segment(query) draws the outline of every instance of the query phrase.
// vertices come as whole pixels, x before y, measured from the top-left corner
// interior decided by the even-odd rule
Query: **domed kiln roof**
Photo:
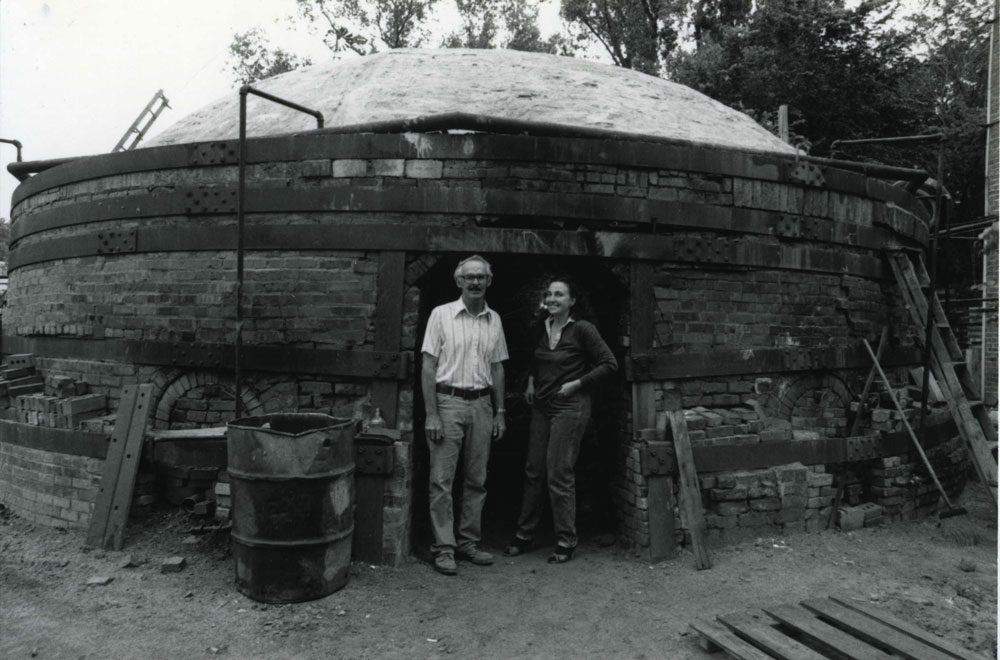
[[[322,112],[328,127],[457,112],[578,127],[597,128],[756,152],[793,153],[793,149],[745,115],[687,87],[634,71],[580,59],[507,50],[405,49],[315,65],[272,77],[255,85],[259,89]],[[238,137],[238,94],[233,92],[184,118],[144,146],[151,146],[232,138]],[[250,95],[248,102],[248,136],[276,135],[315,128],[315,118]]]

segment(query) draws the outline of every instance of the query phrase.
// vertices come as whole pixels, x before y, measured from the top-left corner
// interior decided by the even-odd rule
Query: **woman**
[[[522,508],[515,537],[505,551],[508,556],[520,555],[532,548],[535,533],[540,522],[546,475],[556,537],[556,546],[548,562],[563,563],[571,559],[577,543],[575,520],[576,515],[575,468],[583,435],[590,416],[592,386],[617,371],[617,361],[592,322],[584,318],[584,304],[578,288],[569,278],[559,277],[550,281],[545,292],[543,306],[546,313],[539,325],[538,337],[525,396],[532,409]]]

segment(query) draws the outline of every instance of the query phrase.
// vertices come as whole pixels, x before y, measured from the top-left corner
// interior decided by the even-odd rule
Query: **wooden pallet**
[[[890,660],[894,658],[911,658],[915,660],[986,660],[986,658],[863,602],[837,597],[805,600],[799,605],[790,604],[766,607],[761,610],[718,616],[714,622],[702,619],[689,624],[699,636],[699,644],[707,651],[722,650],[737,660],[824,660],[843,658],[862,660]]]
[[[949,405],[953,418],[968,449],[974,466],[980,479],[990,489],[993,504],[997,504],[997,461],[993,453],[997,445],[993,426],[964,357],[937,297],[928,287],[929,279],[919,253],[912,258],[904,251],[891,251],[887,257],[913,322],[921,329],[925,328],[929,313],[931,321],[930,350],[932,371]]]

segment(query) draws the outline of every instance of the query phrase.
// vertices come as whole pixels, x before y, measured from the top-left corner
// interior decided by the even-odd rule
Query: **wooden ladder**
[[[967,445],[979,478],[989,488],[995,505],[997,501],[997,461],[993,452],[997,445],[997,439],[989,415],[966,363],[964,356],[936,294],[929,290],[929,279],[921,255],[915,252],[912,257],[903,250],[888,251],[888,260],[913,321],[921,330],[919,338],[923,343],[928,311],[931,315],[931,369],[949,404],[950,411],[961,436]]]

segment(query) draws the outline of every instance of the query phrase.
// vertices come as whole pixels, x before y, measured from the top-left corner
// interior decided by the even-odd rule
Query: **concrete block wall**
[[[0,441],[0,501],[24,519],[49,527],[86,527],[89,523],[103,467],[103,460],[34,449]]]

